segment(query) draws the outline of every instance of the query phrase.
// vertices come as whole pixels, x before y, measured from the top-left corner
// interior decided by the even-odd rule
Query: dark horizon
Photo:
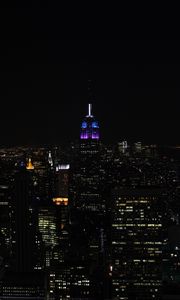
[[[179,114],[180,108],[179,100],[180,96],[180,80],[178,55],[180,46],[179,40],[77,40],[59,39],[59,28],[54,25],[54,21],[48,10],[43,9],[43,14],[39,14],[31,9],[17,8],[13,10],[4,10],[5,15],[8,14],[13,25],[9,27],[2,38],[1,61],[1,116],[0,123],[1,145],[7,145],[53,143],[66,143],[79,137],[80,125],[82,119],[86,113],[89,100],[88,93],[88,79],[93,80],[93,111],[100,124],[102,138],[107,142],[113,143],[120,140],[137,141],[142,140],[143,143],[172,144],[179,144],[180,140],[177,133],[180,126]],[[49,20],[50,26],[46,24],[46,16]]]

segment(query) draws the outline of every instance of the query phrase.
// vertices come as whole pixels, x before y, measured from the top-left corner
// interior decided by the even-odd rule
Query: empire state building
[[[86,279],[89,285],[88,295],[89,299],[105,299],[102,285],[103,279],[104,281],[102,266],[103,266],[105,231],[104,220],[106,211],[105,206],[105,200],[102,195],[102,189],[104,186],[103,174],[101,166],[101,148],[99,128],[99,124],[92,113],[92,105],[88,104],[88,114],[83,119],[81,123],[79,149],[76,161],[76,167],[73,173],[73,182],[72,189],[73,193],[71,197],[73,204],[73,209],[72,214],[73,220],[72,224],[76,224],[76,230],[73,236],[74,237],[78,231],[74,244],[73,243],[76,255],[77,255],[77,239],[78,243],[79,263],[84,269],[84,273],[83,275]]]
[[[70,198],[71,204],[71,224],[73,225],[72,242],[71,246],[72,252],[71,257],[76,259],[74,262],[74,276],[79,279],[79,268],[82,272],[81,276],[86,280],[87,286],[79,286],[79,291],[77,289],[76,298],[83,298],[85,294],[87,299],[107,299],[109,295],[109,283],[105,274],[106,270],[107,244],[107,222],[106,218],[107,214],[106,207],[106,197],[104,196],[105,178],[104,162],[103,157],[104,149],[100,140],[99,123],[92,113],[92,105],[88,104],[88,113],[82,120],[80,127],[80,138],[79,143],[74,161],[74,164],[71,176]],[[86,295],[84,290],[82,295],[82,289],[88,289]],[[78,256],[78,264],[77,262],[77,254]]]
[[[100,193],[100,170],[99,166],[100,162],[100,142],[99,123],[92,114],[92,106],[90,103],[88,106],[88,113],[83,120],[81,124],[80,141],[80,179],[81,183],[80,188],[78,205],[79,203],[79,209],[99,212],[102,212],[102,207],[103,207],[102,203],[100,199],[101,198]]]

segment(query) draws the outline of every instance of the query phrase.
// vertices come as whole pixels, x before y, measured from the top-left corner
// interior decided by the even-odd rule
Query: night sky
[[[1,26],[2,30],[0,59],[1,63],[1,86],[0,91],[1,107],[0,130],[0,145],[15,145],[52,143],[63,144],[79,138],[80,123],[87,110],[87,105],[89,101],[88,90],[88,79],[93,80],[93,113],[100,122],[102,139],[106,142],[114,142],[126,139],[131,142],[140,140],[144,143],[173,144],[180,144],[180,136],[179,132],[180,124],[180,65],[178,59],[180,48],[179,40],[123,40],[119,39],[113,40],[97,39],[93,40],[83,39],[63,39],[64,27],[58,22],[59,14],[51,15],[47,9],[36,10],[15,8],[1,10]]]

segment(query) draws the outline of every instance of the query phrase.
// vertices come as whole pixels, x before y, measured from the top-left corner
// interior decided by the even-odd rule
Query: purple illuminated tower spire
[[[98,122],[97,122],[92,114],[92,104],[88,104],[88,114],[84,119],[81,125],[81,128],[80,139],[91,140],[99,140],[99,126]]]

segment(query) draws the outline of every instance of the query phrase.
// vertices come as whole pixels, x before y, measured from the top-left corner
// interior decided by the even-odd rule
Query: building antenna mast
[[[88,104],[88,116],[91,117],[92,116],[91,111],[92,113],[92,104]]]

